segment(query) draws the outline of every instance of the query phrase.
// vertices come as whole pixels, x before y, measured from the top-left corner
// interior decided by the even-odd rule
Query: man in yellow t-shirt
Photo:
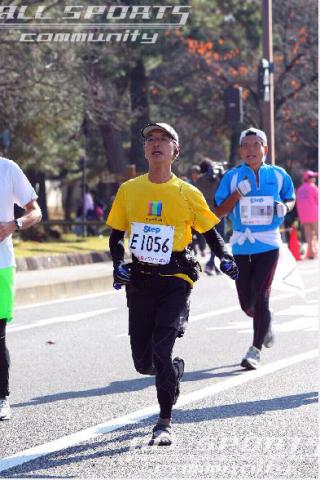
[[[141,374],[155,375],[158,401],[160,406],[160,416],[154,429],[150,444],[163,445],[171,445],[171,414],[180,392],[180,380],[184,371],[184,360],[178,357],[172,359],[172,352],[176,338],[183,335],[189,315],[190,293],[194,282],[198,279],[200,266],[188,248],[191,241],[191,228],[203,233],[209,246],[221,260],[220,269],[235,280],[238,273],[233,257],[226,252],[224,243],[214,227],[220,220],[209,208],[202,194],[198,189],[176,177],[171,171],[171,165],[178,156],[180,151],[178,134],[170,125],[163,123],[152,123],[143,128],[141,132],[144,139],[144,153],[149,166],[148,173],[123,183],[119,188],[106,223],[113,228],[110,238],[110,251],[114,265],[114,285],[116,289],[126,284],[127,303],[129,311],[129,333],[133,359],[136,370]],[[123,241],[125,232],[128,232],[132,263],[124,264],[124,248]]]

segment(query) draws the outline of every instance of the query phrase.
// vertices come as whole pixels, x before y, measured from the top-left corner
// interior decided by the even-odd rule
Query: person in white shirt
[[[10,406],[8,401],[9,391],[9,372],[10,360],[9,353],[6,343],[6,324],[12,320],[15,296],[14,291],[15,261],[12,240],[12,234],[14,231],[25,230],[37,223],[41,220],[42,216],[40,208],[37,202],[37,195],[26,176],[17,164],[10,160],[0,157],[0,420],[8,420],[11,416]],[[16,204],[25,210],[25,214],[21,217],[17,219],[14,218],[14,205]]]

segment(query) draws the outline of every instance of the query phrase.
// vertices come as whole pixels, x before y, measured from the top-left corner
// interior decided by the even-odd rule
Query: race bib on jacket
[[[240,200],[240,213],[241,223],[244,225],[270,225],[273,219],[274,199],[272,196],[248,196],[250,197],[245,197]]]
[[[142,262],[162,265],[169,264],[173,248],[174,232],[174,227],[170,226],[131,222],[131,233],[129,241],[129,248],[131,252],[138,260]]]

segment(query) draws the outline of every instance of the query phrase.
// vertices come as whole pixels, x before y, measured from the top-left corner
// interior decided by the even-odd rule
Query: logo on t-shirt
[[[153,216],[161,216],[162,212],[162,202],[160,201],[155,201],[153,202],[149,202],[148,205],[148,215]]]

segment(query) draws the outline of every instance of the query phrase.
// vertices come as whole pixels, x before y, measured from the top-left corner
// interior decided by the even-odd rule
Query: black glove
[[[229,276],[232,280],[236,280],[237,279],[239,275],[239,271],[233,256],[229,254],[225,253],[221,259],[220,268],[221,272],[222,272]]]
[[[121,288],[121,285],[127,285],[130,283],[131,273],[131,265],[126,264],[122,261],[115,265],[114,266],[113,274],[114,282],[114,288],[118,289]]]

